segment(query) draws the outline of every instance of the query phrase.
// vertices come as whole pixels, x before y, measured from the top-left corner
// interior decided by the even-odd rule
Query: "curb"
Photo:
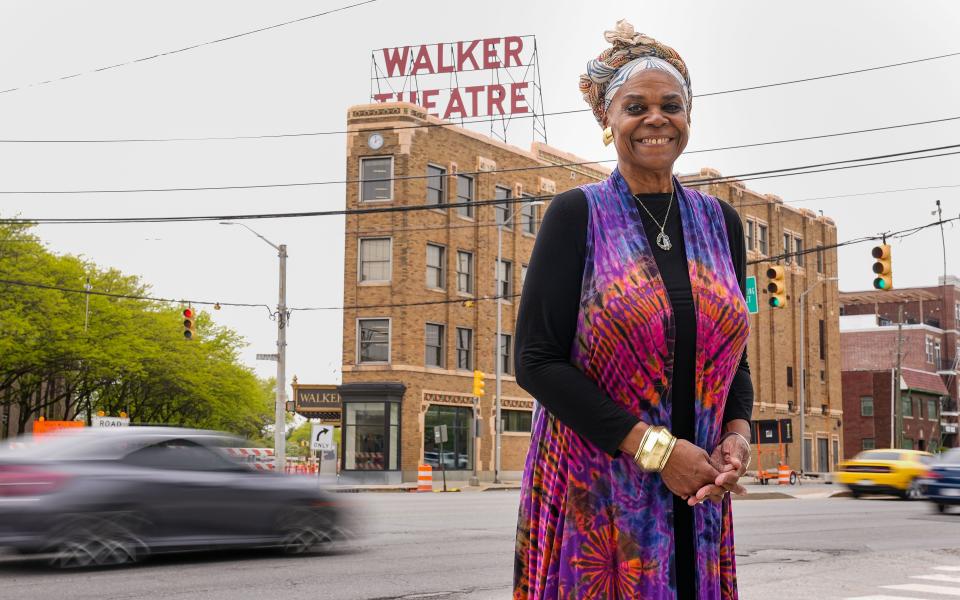
[[[734,495],[733,499],[737,501],[746,500],[757,500],[780,499],[798,499],[794,496],[780,492],[752,492],[745,495]]]

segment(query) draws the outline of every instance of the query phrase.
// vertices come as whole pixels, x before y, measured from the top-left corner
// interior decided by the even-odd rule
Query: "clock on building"
[[[378,133],[372,133],[368,138],[368,145],[370,149],[374,150],[378,150],[382,147],[384,143],[384,139],[382,135]]]

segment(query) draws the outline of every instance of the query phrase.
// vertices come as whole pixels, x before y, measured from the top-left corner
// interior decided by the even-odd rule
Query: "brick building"
[[[466,481],[476,467],[481,479],[492,479],[494,459],[494,358],[502,363],[502,478],[518,479],[529,444],[533,399],[517,386],[513,374],[513,326],[527,263],[545,205],[511,202],[523,196],[550,196],[570,188],[606,178],[609,170],[538,142],[527,151],[459,127],[437,127],[441,122],[413,104],[396,103],[354,106],[348,110],[347,181],[347,209],[388,208],[452,202],[463,206],[413,211],[395,210],[347,215],[345,223],[343,354],[343,435],[342,472],[357,481],[415,481],[418,464],[446,465],[449,479]],[[837,291],[831,285],[814,285],[837,275],[835,250],[805,254],[808,249],[836,242],[836,230],[831,219],[788,207],[776,197],[755,194],[736,182],[704,185],[704,190],[733,204],[744,215],[752,273],[763,288],[766,258],[782,254],[786,242],[789,294],[814,284],[807,306],[808,421],[810,464],[822,456],[826,470],[839,458],[841,404]],[[798,307],[793,301],[784,309],[768,309],[763,290],[748,349],[757,393],[755,418],[794,418],[798,415],[797,360]],[[479,404],[476,422],[471,387],[475,368],[486,373],[486,392]],[[434,439],[433,426],[446,424],[449,438],[441,452]],[[496,341],[496,293],[502,293],[502,340]],[[787,448],[787,459],[799,468],[799,440]],[[502,266],[497,265],[497,232],[502,226]],[[719,174],[706,170],[684,178],[690,181]],[[506,200],[506,204],[482,204],[491,199]]]
[[[958,376],[957,328],[960,321],[960,280],[950,277],[939,286],[897,289],[890,291],[851,292],[841,294],[842,313],[843,379],[844,406],[848,415],[844,423],[847,454],[874,447],[891,447],[899,444],[907,448],[929,450],[958,446]],[[898,348],[900,354],[901,374],[899,386],[895,385]],[[901,306],[903,310],[902,328],[899,320]],[[891,417],[891,399],[894,410]]]

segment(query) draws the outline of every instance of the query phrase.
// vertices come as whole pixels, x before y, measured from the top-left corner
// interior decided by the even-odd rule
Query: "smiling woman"
[[[741,220],[732,207],[680,184],[671,170],[688,142],[692,93],[686,66],[674,50],[620,22],[604,36],[612,46],[589,64],[579,86],[603,130],[603,143],[614,143],[619,164],[608,179],[557,195],[544,217],[527,272],[516,328],[517,382],[545,408],[536,413],[522,486],[514,576],[514,599],[595,598],[667,598],[732,599],[737,597],[729,492],[744,493],[737,481],[749,465],[749,422],[754,396],[745,354],[749,323],[742,289],[745,284],[745,249]]]

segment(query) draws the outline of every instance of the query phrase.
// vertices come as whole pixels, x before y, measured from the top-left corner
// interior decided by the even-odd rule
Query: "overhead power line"
[[[868,163],[860,165],[848,165],[850,163],[881,160],[960,148],[960,144],[954,144],[894,153],[799,166],[725,176],[687,180],[685,185],[698,185],[769,178],[861,167],[952,155],[958,152],[947,152],[940,154]],[[0,190],[1,195],[64,195],[87,194],[143,193],[185,192],[320,186],[335,183],[364,183],[360,179],[337,182],[326,181],[314,182],[300,182],[267,184],[210,186],[164,188],[91,189],[85,190]],[[359,214],[363,212],[378,212],[374,209],[353,209],[357,212],[343,211],[322,211],[307,213],[288,213],[293,216],[316,216],[336,214]],[[555,165],[504,169],[499,172],[521,171],[596,163],[564,163]],[[395,207],[384,208],[383,212],[401,209],[455,206],[463,203],[452,203],[444,205],[434,205]],[[418,175],[392,178],[381,178],[366,180],[372,182],[394,181],[423,177]],[[275,218],[287,213],[273,213],[271,217],[240,216],[236,218]],[[190,217],[183,220],[208,220],[228,217]],[[158,222],[164,218],[142,218],[150,222]],[[471,204],[483,204],[486,200],[478,200]],[[484,171],[469,172],[476,175],[485,173]],[[838,168],[827,168],[835,165],[846,165]],[[44,222],[50,219],[41,219],[33,222]],[[110,220],[98,220],[98,222],[110,222]],[[491,198],[490,203],[499,202]],[[67,219],[54,219],[61,222]]]
[[[327,131],[252,135],[150,138],[83,139],[39,140],[0,140],[1,142],[46,143],[132,143],[155,142],[233,140],[335,135],[350,133],[350,130],[331,130]],[[841,72],[784,81],[698,94],[694,94],[693,98],[708,97],[783,86],[863,73],[960,56],[960,51],[935,56]],[[184,48],[110,66],[25,86],[0,91],[1,94],[72,78],[88,73],[98,72],[149,60],[224,41],[315,18],[377,1],[369,0],[359,3],[275,25]],[[387,127],[378,129],[381,131],[454,126],[460,124],[442,123]],[[562,111],[546,112],[536,116],[552,116],[590,112],[591,108],[582,108]],[[486,123],[499,121],[504,115],[462,120],[461,124]],[[535,117],[531,115],[511,115],[514,119]]]
[[[243,37],[314,19],[368,4],[374,3],[379,0],[366,0],[356,3],[276,24],[255,29],[173,50],[114,64],[34,83],[1,90],[0,94],[5,94],[32,87],[36,87],[66,80],[93,73],[101,72],[144,62],[223,42],[234,40]]]
[[[65,293],[86,294],[111,297],[115,298],[206,306],[223,306],[247,308],[265,308],[271,312],[269,305],[254,303],[222,302],[207,300],[185,299],[175,299],[105,292],[15,280],[0,279],[0,285],[28,287],[60,291]],[[944,219],[901,230],[860,237],[830,245],[812,247],[802,251],[766,257],[762,259],[747,262],[748,265],[777,262],[783,259],[875,240],[905,238],[927,229],[960,220],[960,216],[949,219]],[[294,307],[287,309],[293,311],[321,311],[377,309],[450,304],[462,304],[468,302],[495,300],[499,298],[517,298],[520,294],[499,295],[402,303],[376,304],[347,306],[307,307]]]

